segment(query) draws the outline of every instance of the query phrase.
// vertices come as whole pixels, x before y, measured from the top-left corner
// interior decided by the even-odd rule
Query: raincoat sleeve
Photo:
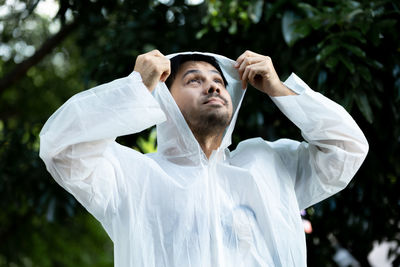
[[[116,137],[139,132],[165,120],[165,116],[154,98],[143,84],[139,73],[133,71],[131,75],[93,88],[74,95],[51,116],[42,129],[40,135],[40,156],[46,164],[47,169],[58,183],[69,192],[90,212],[100,221],[107,213],[116,211],[125,183],[117,151]],[[132,164],[141,164],[144,155],[132,150]]]
[[[343,107],[311,89],[296,75],[294,73],[283,83],[289,88],[299,94],[292,96],[271,97],[273,101],[279,108],[301,131],[302,135],[306,142],[301,142],[285,139],[277,140],[274,145],[294,181],[295,190],[300,209],[306,208],[336,193],[345,188],[357,171],[366,157],[369,147],[366,138],[356,123]]]

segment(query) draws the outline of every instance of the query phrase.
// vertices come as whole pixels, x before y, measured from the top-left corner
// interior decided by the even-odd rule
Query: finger
[[[252,69],[249,74],[248,81],[249,79],[249,83],[250,83],[257,88],[258,87],[256,87],[258,83],[262,81],[264,76],[257,71],[256,69]]]
[[[248,75],[247,78],[248,79],[250,83],[252,83],[256,82],[256,78],[258,74],[259,77],[264,77],[268,79],[270,70],[269,69],[265,64],[264,62],[261,62],[254,64],[250,70]]]
[[[254,84],[256,75],[258,75],[256,70],[255,69],[251,69],[248,76],[248,79],[250,83]]]
[[[248,79],[249,74],[252,68],[252,65],[247,65],[245,69],[242,76],[241,75],[242,85],[242,89],[246,89],[247,88],[247,84],[249,80]]]
[[[264,59],[263,57],[253,56],[248,56],[243,59],[241,65],[239,66],[243,68],[247,66],[245,65],[249,65],[257,63],[263,61]]]
[[[246,51],[239,56],[236,61],[235,67],[239,67],[242,63],[244,59],[248,56],[248,52],[249,52],[248,50]]]
[[[170,63],[169,59],[166,63],[165,61],[164,63],[161,76],[160,79],[161,82],[165,82],[169,76],[171,71],[170,70]]]
[[[162,74],[160,78],[160,81],[163,82],[165,82],[169,76],[171,74],[169,72],[166,72],[162,73]]]
[[[247,50],[239,56],[236,61],[235,67],[239,67],[242,63],[245,58],[248,57],[263,56],[258,54],[257,54],[249,50]]]
[[[243,60],[245,56],[244,53],[242,54],[237,58],[235,63],[234,66],[236,68],[237,68],[241,65]]]
[[[248,80],[248,76],[251,69],[252,69],[252,65],[247,65],[245,69],[242,76],[241,75],[241,80],[247,81]]]
[[[169,76],[171,74],[167,71],[165,71],[161,73],[159,81],[160,80],[161,82],[165,82]]]
[[[239,68],[239,74],[242,78],[242,75],[245,69],[248,65],[251,65],[262,61],[264,59],[261,57],[248,57],[244,58]]]
[[[242,88],[243,90],[247,88],[247,81],[246,80],[242,80]]]
[[[157,49],[155,49],[151,51],[150,50],[149,54],[157,57],[163,57],[164,55]]]
[[[246,67],[247,67],[248,64],[246,60],[245,59],[247,58],[243,59],[241,64],[240,65],[238,69],[239,75],[241,78],[242,80],[242,77]]]

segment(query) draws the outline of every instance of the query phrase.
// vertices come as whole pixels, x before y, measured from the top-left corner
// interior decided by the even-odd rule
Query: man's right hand
[[[147,53],[142,54],[137,57],[135,65],[134,70],[140,73],[144,84],[145,84],[149,91],[152,92],[156,86],[159,81],[165,82],[170,74],[170,60],[163,55],[159,50],[153,50]]]

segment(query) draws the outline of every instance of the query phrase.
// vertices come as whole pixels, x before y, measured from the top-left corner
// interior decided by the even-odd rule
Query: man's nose
[[[218,94],[220,94],[220,89],[218,85],[214,82],[210,82],[212,83],[209,83],[207,92],[208,94],[212,94],[216,92]]]

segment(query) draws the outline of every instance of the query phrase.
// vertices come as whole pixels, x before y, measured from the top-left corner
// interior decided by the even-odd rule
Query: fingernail
[[[238,67],[239,66],[238,62],[235,62],[234,67]]]

